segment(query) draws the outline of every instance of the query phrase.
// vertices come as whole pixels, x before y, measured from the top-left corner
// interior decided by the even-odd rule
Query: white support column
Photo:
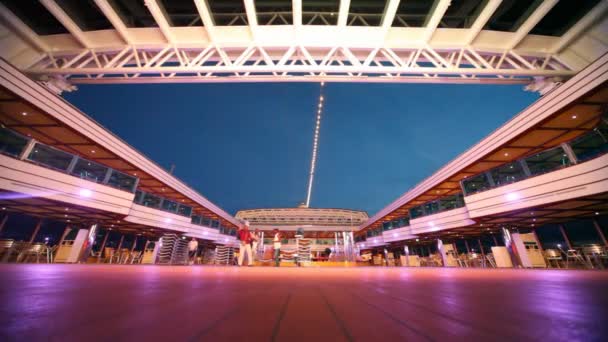
[[[248,23],[251,33],[253,39],[256,40],[257,36],[257,29],[258,25],[256,9],[255,8],[254,1],[252,0],[244,0],[244,3],[247,17]]]
[[[0,2],[0,18],[11,26],[18,34],[24,38],[37,49],[43,52],[47,52],[50,51],[50,47],[31,29],[22,21]]]
[[[452,0],[435,0],[436,5],[432,10],[432,14],[428,22],[422,35],[421,40],[425,43],[430,41],[435,31],[448,8]]]
[[[301,26],[302,26],[302,0],[292,0],[292,9],[293,25],[297,28]]]
[[[109,4],[108,0],[94,0],[96,4],[122,38],[127,44],[133,44],[133,40],[128,32],[128,29],[122,20],[111,5]]]
[[[558,41],[550,48],[551,52],[555,54],[560,52],[570,44],[574,40],[581,34],[586,31],[589,27],[603,16],[607,12],[608,8],[608,1],[601,1],[581,19],[564,34],[560,37]]]
[[[61,7],[53,0],[40,0],[40,3],[46,7],[53,15],[74,37],[78,42],[86,48],[91,48],[92,44],[81,29]]]
[[[169,17],[167,16],[166,12],[158,0],[145,0],[145,4],[155,20],[159,27],[165,38],[170,44],[174,44],[175,40],[171,30],[171,25],[169,21]]]
[[[210,41],[216,41],[215,34],[215,23],[213,17],[209,8],[208,1],[206,0],[194,0],[195,4],[204,26],[206,30]]]
[[[340,27],[344,27],[346,26],[349,12],[350,4],[350,0],[340,0],[339,10],[338,19],[338,26]]]
[[[545,0],[536,9],[523,23],[518,29],[515,33],[513,39],[509,42],[505,48],[505,50],[510,50],[515,48],[527,35],[534,27],[551,9],[559,0]]]
[[[465,41],[465,45],[469,45],[473,43],[480,32],[494,13],[498,7],[502,2],[502,0],[489,0],[488,2],[476,19],[474,23],[469,30],[469,32]]]
[[[386,6],[385,7],[383,15],[381,24],[382,28],[386,31],[391,27],[395,17],[397,11],[399,6],[400,0],[389,0]],[[406,1],[408,0],[403,0]]]

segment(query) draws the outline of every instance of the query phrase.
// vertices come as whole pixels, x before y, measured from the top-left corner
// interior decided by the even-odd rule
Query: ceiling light
[[[6,210],[6,207],[2,207],[2,210]]]
[[[595,215],[599,215],[599,212],[595,212]]]
[[[576,119],[577,117],[577,115],[572,115],[572,119]]]
[[[509,156],[509,153],[504,153],[504,156]]]
[[[21,112],[22,116],[26,116],[29,114],[26,112],[22,112],[22,114]]]
[[[91,150],[91,153],[95,153],[95,150]]]

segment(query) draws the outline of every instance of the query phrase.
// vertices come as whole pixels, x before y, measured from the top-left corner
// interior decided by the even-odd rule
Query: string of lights
[[[323,111],[324,97],[324,87],[325,83],[321,81],[320,86],[320,93],[317,110],[315,130],[314,133],[313,146],[310,171],[309,175],[307,195],[305,205],[309,208],[311,197],[315,171],[318,153],[320,127],[321,119]]]

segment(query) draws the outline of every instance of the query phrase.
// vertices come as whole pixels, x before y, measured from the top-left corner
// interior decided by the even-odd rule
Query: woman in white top
[[[278,229],[274,229],[273,232],[273,247],[274,251],[275,267],[279,267],[280,263],[280,257],[281,239],[281,235]]]

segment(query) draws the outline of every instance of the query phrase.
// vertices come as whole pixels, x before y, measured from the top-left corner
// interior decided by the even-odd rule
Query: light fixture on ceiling
[[[572,118],[573,119],[577,119],[577,115],[572,115],[571,119]]]
[[[26,116],[29,114],[26,112],[22,112],[22,114],[21,112],[22,116]]]

